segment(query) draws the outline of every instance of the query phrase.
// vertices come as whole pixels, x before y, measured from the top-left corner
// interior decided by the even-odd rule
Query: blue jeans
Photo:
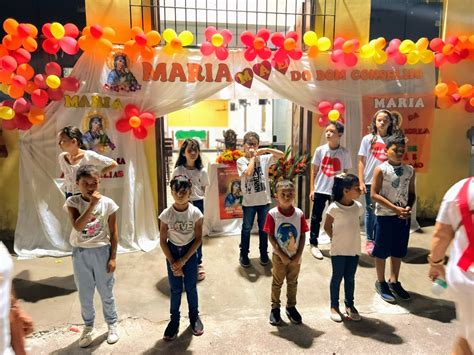
[[[81,308],[82,317],[86,326],[91,326],[94,324],[95,314],[94,304],[93,300],[96,287],[101,298],[104,318],[107,324],[113,324],[117,322],[117,315],[115,301],[113,291],[114,281],[114,273],[107,273],[107,266],[110,256],[110,245],[100,247],[92,248],[83,248],[77,247],[73,249],[72,257],[75,283],[78,289]]]
[[[179,276],[179,277],[173,275],[169,261],[167,261],[168,278],[171,290],[170,311],[171,317],[171,321],[179,322],[180,316],[180,308],[183,284],[183,277],[184,277],[184,286],[187,298],[190,320],[196,319],[199,313],[198,310],[197,277],[197,257],[195,252],[188,260],[182,269],[184,276]],[[167,243],[173,258],[176,260],[184,256],[190,248],[194,242],[194,240],[184,246],[177,246],[169,241]]]
[[[358,263],[359,257],[358,255],[354,256],[331,256],[332,269],[333,271],[330,283],[330,288],[331,308],[339,308],[339,292],[342,279],[344,278],[344,286],[345,298],[344,300],[346,307],[350,307],[354,306],[355,275]]]
[[[243,221],[241,234],[240,251],[240,256],[248,256],[250,244],[250,236],[255,217],[255,214],[257,214],[257,218],[259,233],[259,243],[260,255],[262,256],[267,254],[268,244],[268,238],[267,233],[263,231],[265,221],[269,210],[270,204],[265,205],[251,206],[243,206]]]
[[[371,189],[371,185],[366,185],[367,192],[365,195],[365,200],[366,204],[365,209],[365,228],[367,240],[371,241],[375,241],[374,229],[375,223],[375,204],[371,198],[371,194],[370,189]]]
[[[202,198],[201,200],[191,201],[191,203],[201,211],[204,216],[204,201]],[[198,248],[196,254],[197,252],[198,265],[201,265],[202,263],[202,254],[203,256],[202,249],[202,242],[201,244]]]

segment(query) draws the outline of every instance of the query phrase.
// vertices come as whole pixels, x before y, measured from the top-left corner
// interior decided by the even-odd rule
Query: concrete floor
[[[402,265],[401,280],[412,296],[412,301],[391,305],[381,300],[374,291],[375,271],[371,258],[362,254],[356,277],[356,305],[363,318],[361,322],[335,323],[329,319],[329,284],[331,269],[327,246],[322,248],[326,257],[321,261],[314,259],[305,249],[298,287],[298,308],[303,318],[303,325],[291,325],[283,314],[285,324],[275,328],[268,323],[270,307],[271,265],[263,268],[258,262],[258,238],[252,236],[251,267],[243,270],[238,264],[238,252],[239,236],[204,238],[204,261],[208,277],[198,285],[201,315],[206,331],[202,337],[193,336],[188,326],[188,318],[182,318],[179,338],[170,343],[163,342],[162,336],[169,318],[169,291],[164,258],[160,248],[148,253],[141,252],[118,255],[115,292],[119,312],[121,340],[113,346],[106,343],[106,329],[101,312],[100,300],[96,294],[98,336],[89,349],[80,349],[77,344],[82,326],[78,297],[73,278],[70,258],[46,258],[15,261],[14,284],[26,310],[34,319],[36,332],[28,341],[32,354],[50,353],[63,354],[96,353],[100,354],[117,353],[211,353],[222,354],[259,353],[376,354],[448,354],[455,336],[455,310],[449,294],[441,299],[431,294],[426,262],[432,230],[430,226],[421,233],[412,234],[408,255]],[[183,295],[182,314],[187,315],[186,299]]]

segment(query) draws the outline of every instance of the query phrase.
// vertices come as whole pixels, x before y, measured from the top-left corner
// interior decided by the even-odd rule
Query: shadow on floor
[[[455,307],[454,302],[430,297],[413,292],[410,292],[411,300],[406,302],[400,301],[397,302],[398,305],[408,310],[411,314],[445,323],[449,323],[456,318]]]
[[[168,277],[163,277],[161,280],[156,283],[156,289],[164,295],[168,297],[170,297],[171,293],[170,288]],[[183,288],[184,290],[184,285]]]
[[[92,354],[98,349],[100,345],[106,341],[107,337],[107,332],[106,332],[95,338],[90,346],[86,348],[82,348],[78,345],[80,334],[80,332],[77,336],[77,340],[71,344],[64,348],[52,352],[49,354],[58,355],[83,354]]]
[[[375,265],[374,258],[366,254],[362,253],[359,258],[358,265],[359,266],[365,268],[375,268]]]
[[[342,322],[344,325],[353,335],[363,337],[370,338],[383,343],[394,344],[402,344],[404,341],[399,335],[395,334],[396,328],[391,325],[380,320],[374,318],[370,318],[363,316],[361,322],[347,321]]]
[[[156,354],[192,354],[192,351],[187,350],[192,340],[193,336],[192,332],[190,327],[188,326],[183,332],[178,334],[178,336],[175,340],[171,341],[166,341],[162,339],[158,340],[153,347],[149,349],[144,351],[143,354],[149,355]],[[157,334],[157,336],[161,336],[161,334]]]
[[[408,247],[407,254],[402,260],[404,262],[408,264],[428,264],[427,257],[429,253],[429,250],[423,248],[415,247]]]
[[[315,339],[324,334],[324,332],[316,330],[304,324],[297,325],[293,325],[282,321],[281,325],[277,326],[275,331],[271,331],[270,334],[280,337],[292,342],[296,345],[301,348],[307,349],[311,348]]]
[[[28,302],[34,303],[39,301],[45,299],[68,295],[77,291],[73,275],[69,275],[64,277],[52,277],[33,281],[29,280],[29,271],[23,271],[13,279],[13,287],[18,298]]]

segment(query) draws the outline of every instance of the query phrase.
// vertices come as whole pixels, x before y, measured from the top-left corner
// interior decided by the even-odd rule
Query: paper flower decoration
[[[87,26],[83,29],[82,34],[83,34],[79,39],[78,43],[80,48],[85,52],[89,53],[93,53],[100,57],[107,57],[112,49],[112,44],[111,40],[115,37],[115,32],[112,28],[108,27],[103,27],[97,24],[91,26]]]
[[[219,32],[212,26],[206,27],[205,34],[206,41],[201,44],[201,52],[204,56],[208,56],[215,52],[216,57],[220,60],[224,60],[227,59],[229,53],[227,47],[228,43],[232,40],[232,33],[226,29]]]
[[[337,102],[333,104],[330,102],[325,100],[318,103],[318,110],[323,115],[319,118],[318,122],[321,127],[327,126],[330,122],[334,122],[339,121],[343,124],[346,122],[342,116],[345,111],[345,107],[343,103]]]
[[[430,50],[427,49],[429,44],[428,38],[421,38],[415,43],[411,40],[405,40],[400,43],[399,50],[401,53],[405,54],[407,59],[406,62],[411,65],[413,65],[421,61],[426,64],[431,62],[434,58],[434,53]]]
[[[42,32],[46,39],[42,44],[42,47],[45,52],[51,54],[55,54],[61,49],[66,53],[70,55],[74,55],[79,51],[79,47],[76,39],[79,35],[79,31],[77,27],[73,23],[68,23],[63,26],[62,24],[57,22],[43,24]]]
[[[356,65],[359,60],[355,54],[359,47],[359,42],[357,39],[353,39],[347,40],[343,37],[337,37],[334,41],[333,51],[331,55],[331,60],[335,63],[345,63],[348,67],[352,67]]]
[[[323,52],[329,50],[331,46],[331,42],[329,38],[323,37],[318,38],[317,34],[313,31],[308,31],[303,35],[303,40],[306,46],[308,46],[307,54],[309,58],[315,58],[319,52]]]
[[[155,120],[154,114],[150,112],[140,112],[138,107],[132,104],[128,104],[124,109],[125,116],[119,119],[116,123],[116,128],[119,132],[124,133],[132,130],[134,136],[138,139],[145,139],[148,133],[146,127],[150,126],[154,124]]]
[[[382,64],[386,62],[388,58],[387,53],[383,50],[386,44],[385,38],[379,36],[379,38],[372,40],[367,44],[363,45],[360,49],[359,54],[361,58],[371,58],[377,64]]]
[[[183,47],[188,46],[192,44],[194,39],[193,34],[189,31],[182,31],[179,35],[172,29],[166,29],[163,33],[163,37],[166,43],[164,48],[165,52],[169,54],[178,53],[182,51]]]
[[[269,40],[270,36],[270,32],[266,29],[260,29],[255,36],[251,31],[247,31],[243,32],[240,37],[241,43],[247,47],[244,53],[244,56],[247,61],[252,61],[258,56],[261,60],[266,60],[270,58],[272,53],[270,49],[267,45],[267,41]]]
[[[289,31],[285,36],[281,33],[274,33],[271,37],[271,42],[278,48],[274,55],[274,59],[276,63],[283,63],[288,62],[290,58],[294,60],[299,60],[302,56],[302,50],[299,48],[297,48],[298,42],[298,34],[293,31]]]
[[[150,31],[146,33],[138,26],[134,26],[131,30],[131,35],[132,39],[124,43],[124,53],[127,54],[132,61],[136,61],[139,55],[144,60],[149,61],[153,59],[154,52],[152,47],[157,46],[160,42],[161,38],[160,34],[156,31]]]
[[[34,52],[37,48],[37,43],[35,39],[38,34],[38,30],[34,25],[27,23],[23,23],[19,24],[15,19],[9,18],[4,21],[3,26],[4,30],[8,34],[3,37],[2,44],[9,50],[15,50],[21,47],[25,49],[29,52]]]
[[[405,64],[407,60],[407,56],[401,52],[400,52],[399,48],[401,44],[401,40],[399,39],[392,39],[389,43],[389,44],[386,50],[387,55],[389,59],[393,60],[396,64],[400,65],[404,65]]]
[[[430,44],[430,48],[435,52],[435,66],[439,67],[447,62],[455,64],[464,59],[468,58],[470,56],[469,43],[466,47],[466,42],[460,42],[458,36],[448,36],[445,42],[439,38],[435,38],[431,40]],[[474,49],[474,38],[472,38],[472,46]],[[471,42],[470,39],[467,43]]]
[[[66,78],[62,78],[62,69],[60,65],[54,62],[50,62],[45,65],[45,75],[41,74],[37,74],[34,78],[34,83],[39,87],[31,93],[31,98],[34,105],[41,108],[45,106],[51,100],[58,101],[62,99],[65,91],[69,91],[76,92],[79,88],[79,83],[77,79],[71,76]]]

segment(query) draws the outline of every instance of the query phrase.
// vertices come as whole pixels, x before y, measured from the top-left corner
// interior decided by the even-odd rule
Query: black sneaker
[[[250,267],[250,261],[247,255],[242,255],[241,257],[240,255],[239,261],[240,265],[244,268],[246,268]]]
[[[270,324],[276,326],[280,325],[281,323],[280,308],[273,308],[271,311],[269,319]]]
[[[400,282],[388,282],[388,284],[389,288],[394,295],[401,299],[405,301],[407,301],[411,299],[410,294],[402,287]]]
[[[391,303],[395,303],[395,298],[390,289],[386,281],[382,282],[376,281],[375,286],[376,291],[384,301]]]
[[[266,254],[261,254],[260,259],[260,264],[263,266],[267,265],[269,262],[269,260],[268,253],[264,253]]]
[[[195,319],[190,321],[191,328],[193,333],[195,336],[199,336],[203,334],[204,332],[204,327],[202,321],[201,321],[199,316]]]
[[[290,308],[286,308],[286,314],[291,322],[294,324],[301,324],[302,322],[302,318],[300,314],[297,310],[296,307],[288,307]]]
[[[175,339],[177,337],[179,329],[179,321],[175,321],[171,320],[168,324],[165,330],[163,338],[166,341],[171,341]]]

